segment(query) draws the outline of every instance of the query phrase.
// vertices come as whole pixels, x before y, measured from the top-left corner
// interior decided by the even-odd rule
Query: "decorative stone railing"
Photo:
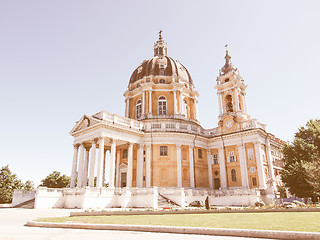
[[[266,125],[258,122],[256,119],[251,119],[241,123],[241,126],[243,130],[253,129],[258,128],[262,128],[260,129],[266,130]]]

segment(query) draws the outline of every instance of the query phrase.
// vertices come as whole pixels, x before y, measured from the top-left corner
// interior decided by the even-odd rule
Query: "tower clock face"
[[[230,128],[233,126],[233,122],[232,121],[228,121],[225,123],[225,127],[229,129]]]

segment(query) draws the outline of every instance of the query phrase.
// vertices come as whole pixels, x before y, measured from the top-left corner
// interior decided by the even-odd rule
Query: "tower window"
[[[136,119],[139,119],[141,116],[141,109],[142,103],[140,99],[139,99],[136,104]]]
[[[227,112],[233,112],[233,108],[232,97],[231,95],[227,95],[225,99],[226,99],[226,102]]]
[[[127,157],[127,152],[128,154],[127,149],[124,149],[123,152],[123,159],[126,159]]]
[[[202,159],[202,149],[198,149],[198,158]]]
[[[234,151],[230,151],[229,153],[229,157],[228,155],[229,162],[236,162],[236,156],[234,155]]]
[[[168,156],[168,146],[160,146],[160,156]]]
[[[159,115],[166,115],[167,113],[167,101],[165,97],[164,96],[160,96],[158,102],[158,109]]]
[[[236,170],[234,169],[231,170],[231,175],[232,181],[234,181],[235,183],[236,179]]]
[[[166,83],[165,79],[161,79],[160,78],[159,83],[162,84]]]
[[[252,179],[252,184],[253,186],[257,186],[257,180],[254,176]]]

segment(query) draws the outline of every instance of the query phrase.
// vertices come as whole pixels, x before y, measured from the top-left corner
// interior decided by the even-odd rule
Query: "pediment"
[[[125,163],[121,163],[119,167],[121,168],[119,169],[123,169],[127,168],[127,164]]]
[[[99,123],[99,120],[94,118],[93,117],[88,115],[84,115],[80,120],[76,122],[76,124],[73,128],[70,133],[72,133],[71,134],[76,132],[90,127]]]

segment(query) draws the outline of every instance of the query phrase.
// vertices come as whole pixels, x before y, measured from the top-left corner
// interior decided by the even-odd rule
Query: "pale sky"
[[[153,56],[153,45],[157,38],[158,30],[163,29],[163,37],[168,45],[168,55],[180,61],[189,71],[199,94],[199,113],[201,125],[207,128],[217,127],[218,117],[218,99],[214,88],[219,71],[224,64],[225,44],[229,44],[229,51],[233,63],[239,70],[247,85],[247,100],[249,115],[262,123],[267,124],[267,131],[286,141],[293,139],[294,132],[311,118],[319,118],[320,88],[319,66],[320,42],[320,1],[213,1],[135,0],[121,1],[53,0],[49,1],[37,0],[18,0],[12,1],[0,0],[0,107],[1,113],[0,136],[0,167],[7,165],[24,181],[33,180],[37,186],[42,179],[54,170],[70,175],[73,151],[73,138],[68,134],[76,122],[85,114],[94,114],[102,110],[123,115],[125,108],[123,95],[133,70],[144,60]]]

